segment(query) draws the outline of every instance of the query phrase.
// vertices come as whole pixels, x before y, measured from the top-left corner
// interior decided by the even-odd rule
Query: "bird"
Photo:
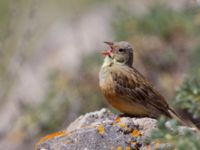
[[[99,83],[100,89],[102,93],[110,105],[121,112],[126,116],[139,117],[148,117],[157,119],[163,115],[169,118],[174,118],[180,122],[185,125],[186,124],[173,108],[169,106],[169,105],[165,99],[155,88],[150,81],[146,78],[137,70],[133,67],[134,55],[134,50],[132,46],[129,42],[123,41],[118,42],[104,42],[109,46],[108,50],[101,52],[105,57],[99,73]]]

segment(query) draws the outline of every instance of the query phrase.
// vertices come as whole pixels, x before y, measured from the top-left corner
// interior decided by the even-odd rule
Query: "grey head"
[[[125,41],[122,41],[118,42],[104,42],[109,45],[110,48],[111,49],[102,53],[106,56],[105,61],[112,61],[112,63],[114,63],[122,65],[129,65],[127,66],[131,67],[133,63],[133,48],[130,43],[129,43]]]

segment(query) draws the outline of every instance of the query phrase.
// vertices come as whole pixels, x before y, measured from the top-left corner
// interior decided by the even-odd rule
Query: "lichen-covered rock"
[[[150,135],[150,133],[156,126],[157,121],[155,119],[147,118],[136,118],[124,117],[118,118],[118,116],[112,113],[106,109],[102,109],[99,111],[88,113],[80,117],[70,124],[66,130],[49,135],[41,139],[37,146],[37,150],[120,150],[127,149],[125,150],[138,149],[147,149],[147,147],[144,143],[146,138]]]

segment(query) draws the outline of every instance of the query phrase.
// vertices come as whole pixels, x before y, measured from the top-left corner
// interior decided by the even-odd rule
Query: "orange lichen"
[[[120,145],[119,147],[118,145],[117,150],[123,150],[123,149]]]
[[[136,137],[141,136],[141,132],[137,130],[134,129],[131,133],[132,136]]]
[[[131,150],[131,147],[130,146],[126,146],[125,150]]]
[[[44,142],[55,137],[57,137],[64,136],[68,134],[67,131],[63,130],[63,131],[56,132],[45,136],[40,139],[37,143],[36,145],[40,145],[39,144]]]
[[[118,117],[115,119],[115,123],[119,123],[121,121],[120,117]]]
[[[100,134],[104,134],[105,133],[105,129],[103,125],[99,125],[97,129],[99,133]]]
[[[128,126],[124,123],[119,123],[118,125],[123,128],[127,127]]]

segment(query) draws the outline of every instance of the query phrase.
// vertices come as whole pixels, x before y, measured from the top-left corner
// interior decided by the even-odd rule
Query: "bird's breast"
[[[109,68],[101,68],[99,75],[99,82],[100,88],[102,92],[104,95],[104,96],[114,94],[115,91],[114,90],[112,77],[110,72]]]
[[[144,116],[148,116],[148,111],[144,106],[139,103],[137,103],[137,98],[135,101],[133,96],[131,99],[127,95],[126,96],[127,92],[124,96],[123,89],[126,89],[126,87],[119,89],[120,87],[117,85],[116,80],[119,82],[128,82],[126,76],[122,76],[124,77],[123,79],[125,80],[118,80],[120,79],[118,76],[114,76],[114,71],[115,73],[115,74],[119,74],[123,68],[119,68],[118,66],[118,71],[116,72],[116,66],[112,66],[114,67],[106,68],[105,67],[101,68],[99,76],[99,82],[100,88],[103,94],[106,99],[113,107],[122,112],[127,114],[134,115]],[[132,75],[131,77],[134,78],[136,77]],[[131,81],[129,84],[133,84]],[[114,78],[116,77],[116,79]],[[124,85],[126,85],[125,83]]]
[[[99,83],[100,87],[104,87],[106,84],[107,83],[109,82],[108,78],[109,76],[109,72],[108,68],[102,67],[99,73]]]

